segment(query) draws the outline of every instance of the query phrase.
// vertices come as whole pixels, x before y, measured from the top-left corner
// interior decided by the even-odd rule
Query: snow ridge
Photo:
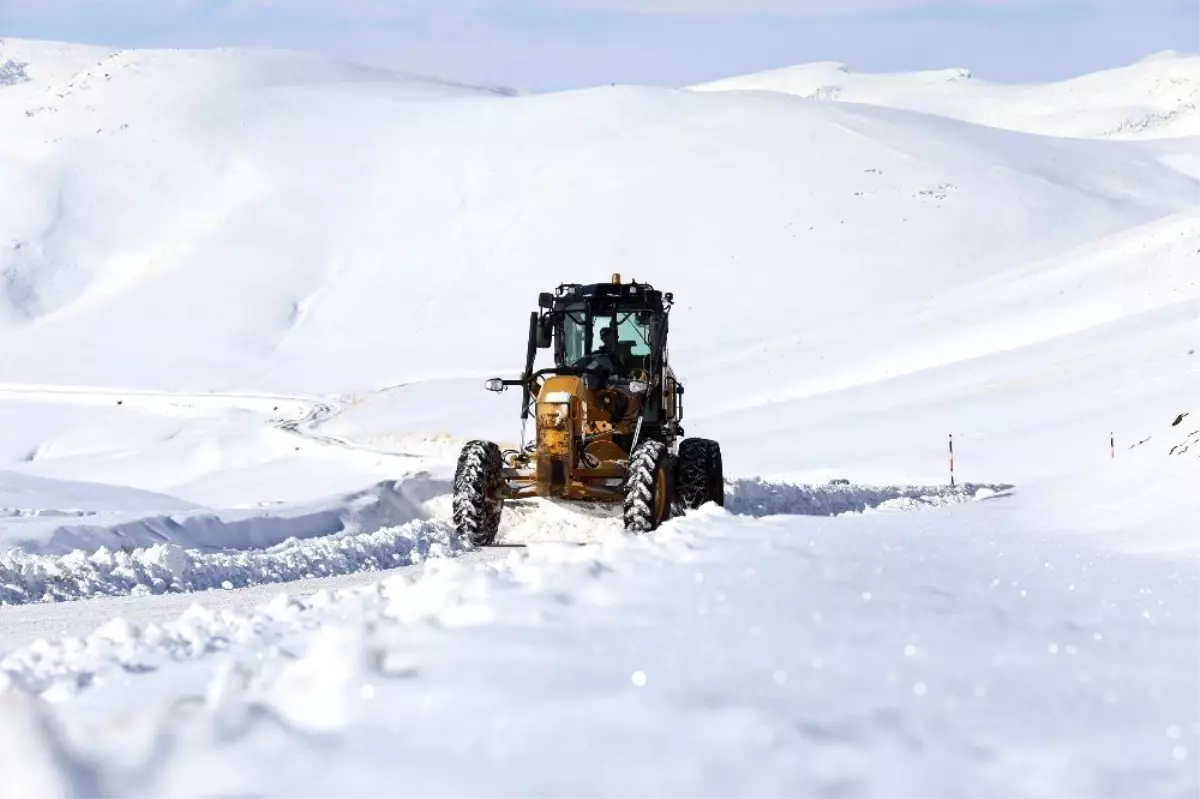
[[[392,568],[417,563],[429,557],[452,556],[462,549],[448,522],[417,520],[399,526],[365,533],[296,540],[262,551],[206,553],[165,543],[127,552],[101,548],[90,556],[79,551],[57,556],[35,555],[17,551],[0,554],[0,605],[69,600],[100,596],[160,594],[236,588]]]
[[[370,532],[339,534],[293,540],[262,550],[210,552],[163,543],[126,551],[101,547],[91,554],[78,550],[59,555],[27,553],[21,550],[0,553],[0,605],[76,600],[93,597],[195,592],[238,588],[389,569],[421,562],[430,557],[454,557],[464,549],[449,519],[416,520]],[[727,482],[726,508],[731,514],[748,516],[787,515],[829,516],[873,510],[907,510],[968,502],[1009,490],[1011,485],[964,484],[957,486],[872,486],[849,484],[801,485],[742,477]],[[544,513],[529,520],[535,528],[563,532]],[[506,521],[519,524],[525,516],[514,506]],[[564,522],[572,527],[587,519],[571,513]],[[610,532],[619,538],[620,526],[614,524]]]
[[[494,590],[539,581],[538,575],[516,565],[530,562],[530,554],[515,555],[506,562],[466,565],[426,548],[426,568],[418,575],[397,573],[370,585],[346,589],[322,590],[300,600],[279,592],[274,599],[250,610],[211,609],[197,603],[172,622],[140,625],[122,618],[113,619],[85,637],[41,640],[0,657],[0,693],[5,680],[22,690],[50,699],[63,699],[93,685],[99,677],[112,672],[139,672],[153,670],[168,662],[198,658],[219,651],[278,644],[298,633],[319,629],[329,615],[354,607],[402,624],[431,619],[453,624],[486,621],[489,614],[476,611]],[[558,548],[552,545],[533,550],[537,561],[589,560],[597,556],[575,547]]]
[[[852,102],[920,111],[997,127],[1055,136],[1110,139],[1151,139],[1195,135],[1200,129],[1200,55],[1165,53],[1119,68],[1100,71],[1057,82],[1025,84],[995,84],[974,78],[969,70],[960,68],[901,73],[858,73],[841,63],[817,62],[720,80],[691,87],[703,91],[769,91],[790,94],[811,100]]]
[[[872,510],[895,510],[956,504],[986,498],[1013,489],[1012,485],[966,483],[955,486],[910,485],[906,486],[872,486],[836,483],[818,486],[766,481],[758,478],[743,478],[727,481],[726,508],[734,514],[754,516],[778,515],[782,514],[828,516]]]

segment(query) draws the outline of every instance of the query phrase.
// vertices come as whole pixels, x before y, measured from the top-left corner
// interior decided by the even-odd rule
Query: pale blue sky
[[[1124,64],[1164,49],[1200,51],[1200,3],[1196,0],[0,0],[0,36],[58,39],[126,46],[259,45],[302,49],[449,78],[508,85],[525,90],[550,90],[614,82],[680,85],[815,60],[839,60],[860,71],[966,67],[980,77],[1000,81],[1050,80]]]

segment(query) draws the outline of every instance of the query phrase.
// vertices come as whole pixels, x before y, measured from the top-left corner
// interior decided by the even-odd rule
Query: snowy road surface
[[[418,563],[383,571],[366,571],[297,580],[282,584],[275,582],[231,589],[212,589],[205,591],[151,595],[102,597],[71,602],[38,602],[0,608],[0,654],[22,648],[42,638],[85,637],[108,621],[119,617],[141,626],[166,623],[178,617],[196,603],[215,610],[248,611],[283,592],[300,600],[322,590],[342,589],[386,579],[404,571],[420,568]],[[464,562],[483,561],[505,557],[507,552],[502,548],[459,553]]]

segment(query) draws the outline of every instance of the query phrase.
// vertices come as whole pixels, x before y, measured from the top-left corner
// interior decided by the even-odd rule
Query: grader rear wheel
[[[719,444],[713,440],[698,438],[692,438],[682,441],[679,448],[676,482],[680,503],[686,509],[696,509],[709,500],[720,506],[724,506],[724,484],[722,455]]]

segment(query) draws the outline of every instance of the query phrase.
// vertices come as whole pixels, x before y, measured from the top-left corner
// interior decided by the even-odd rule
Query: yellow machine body
[[[533,415],[536,424],[534,446],[522,453],[508,453],[503,471],[509,498],[546,497],[580,500],[621,501],[624,497],[623,484],[628,466],[628,445],[633,441],[644,395],[631,393],[618,388],[589,390],[581,377],[572,375],[551,375],[538,387]],[[674,398],[673,384],[667,393],[668,398]]]

